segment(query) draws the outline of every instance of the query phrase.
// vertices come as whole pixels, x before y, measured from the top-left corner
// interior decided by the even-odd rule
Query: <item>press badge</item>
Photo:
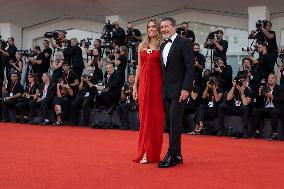
[[[208,103],[208,105],[211,109],[212,108],[214,107],[214,103],[212,101]]]
[[[239,107],[241,106],[241,101],[237,100],[236,99],[235,104],[238,108]]]
[[[85,97],[89,97],[90,93],[88,92],[86,92]]]

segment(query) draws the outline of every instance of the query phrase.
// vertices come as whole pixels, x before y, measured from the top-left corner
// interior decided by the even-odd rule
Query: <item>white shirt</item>
[[[162,53],[163,57],[163,62],[166,67],[168,55],[171,47],[173,43],[177,36],[177,33],[176,33],[170,38],[172,41],[173,42],[168,42],[165,46]]]

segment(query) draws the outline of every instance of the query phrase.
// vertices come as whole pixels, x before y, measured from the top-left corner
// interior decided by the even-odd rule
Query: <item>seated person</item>
[[[10,121],[9,116],[9,108],[14,108],[20,98],[23,91],[23,88],[19,81],[18,73],[17,72],[13,72],[11,75],[10,80],[7,85],[7,88],[2,91],[4,92],[3,94],[4,98],[2,99],[1,100],[1,105],[3,122],[8,122]]]
[[[34,99],[29,102],[30,116],[29,115],[31,124],[32,123],[36,115],[36,108],[40,106],[40,110],[42,122],[41,125],[46,125],[50,124],[50,119],[49,121],[48,116],[49,110],[52,104],[52,102],[56,92],[56,86],[55,84],[51,82],[51,77],[48,73],[44,73],[42,77],[43,84],[41,85],[40,90],[40,95],[38,96]]]
[[[63,79],[59,79],[57,84],[56,91],[56,95],[53,100],[55,115],[56,113],[56,122],[52,125],[57,126],[59,126],[63,124],[62,119],[62,115],[65,119],[68,117],[69,113],[70,105],[72,101],[73,94],[73,90],[72,89],[68,84],[64,84],[64,80]]]
[[[272,135],[268,138],[272,140],[277,139],[278,119],[281,115],[284,110],[284,96],[283,91],[280,86],[276,84],[277,80],[277,75],[273,73],[268,75],[268,83],[264,86],[260,86],[259,91],[259,93],[256,99],[259,108],[254,109],[252,113],[253,123],[253,128],[256,132],[258,135],[259,131],[259,125],[261,120],[265,117],[269,117],[271,121],[272,131]]]
[[[90,61],[86,66],[87,69],[90,66],[94,68],[94,74],[97,75],[98,79],[98,81],[103,81],[103,74],[102,70],[103,64],[104,63],[102,58],[96,56],[99,56],[97,55],[96,55],[93,60]],[[93,51],[98,53],[98,50],[96,49]]]
[[[29,103],[30,101],[34,99],[40,94],[39,85],[36,75],[34,73],[30,73],[28,76],[28,83],[25,90],[22,95],[22,97],[18,102],[16,105],[16,109],[20,116],[21,121],[22,125],[23,123],[27,123],[29,119],[28,117]]]
[[[114,72],[114,68],[113,64],[109,63],[108,63],[106,67],[107,75],[103,86],[96,85],[97,91],[98,89],[99,94],[96,98],[96,106],[97,110],[109,109],[115,107],[116,104],[117,106],[120,97],[121,87],[121,76],[119,72],[115,71]]]
[[[121,126],[120,129],[124,130],[128,130],[129,128],[129,111],[134,110],[136,110],[137,106],[137,103],[134,101],[132,93],[133,93],[133,88],[135,80],[135,75],[133,74],[129,74],[128,77],[128,81],[122,88],[120,99],[120,102],[116,109],[119,116],[121,122]]]
[[[218,117],[218,107],[220,103],[223,96],[223,93],[219,86],[219,84],[216,78],[215,77],[211,77],[207,83],[207,86],[204,91],[202,95],[202,99],[203,103],[199,105],[197,109],[196,116],[195,114],[196,127],[195,131],[194,131],[189,134],[201,134],[204,128],[204,121],[209,120],[211,120]]]
[[[186,101],[185,100],[184,109],[184,113],[183,111],[184,117],[183,132],[188,134],[190,133],[190,129],[188,124],[185,123],[185,117],[190,114],[195,114],[197,110],[197,109],[200,104],[201,95],[202,91],[200,87],[196,85],[195,79],[193,82],[193,87],[190,95]]]
[[[62,64],[63,72],[62,77],[64,84],[68,84],[73,90],[75,92],[77,92],[79,84],[79,81],[76,74],[72,69],[71,71],[71,68],[68,62],[64,61]]]
[[[97,77],[95,73],[94,75],[94,67],[88,66],[87,69],[87,74],[81,77],[81,81],[79,87],[79,91],[74,100],[71,104],[71,114],[72,124],[76,126],[78,115],[77,117],[77,112],[82,106],[83,110],[83,116],[82,114],[83,120],[83,125],[86,126],[89,124],[89,114],[90,110],[94,105],[94,100],[97,94],[97,90],[95,86],[98,82],[98,78]]]
[[[218,130],[219,134],[224,132],[224,123],[225,115],[236,116],[240,116],[242,117],[243,127],[244,132],[243,135],[244,138],[249,138],[250,134],[248,126],[249,122],[249,117],[250,105],[252,104],[253,94],[252,90],[246,86],[248,86],[248,84],[247,75],[244,74],[239,76],[233,81],[233,86],[229,92],[227,94],[226,102],[221,104],[219,107],[219,113],[218,122],[219,126]]]
[[[220,84],[220,88],[225,91],[229,91],[231,89],[232,79],[232,67],[230,65],[226,65],[222,59],[218,57],[216,57],[214,62],[214,66],[213,70],[212,75],[213,76],[217,78]]]

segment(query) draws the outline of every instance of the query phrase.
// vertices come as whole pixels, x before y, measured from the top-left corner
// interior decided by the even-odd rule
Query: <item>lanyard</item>
[[[64,81],[65,81],[67,85],[68,83],[68,81],[70,70],[67,75],[66,73],[67,76],[64,77]]]
[[[13,86],[12,88],[11,86],[11,93],[15,92],[14,91],[15,85],[16,87],[17,82],[15,82]]]

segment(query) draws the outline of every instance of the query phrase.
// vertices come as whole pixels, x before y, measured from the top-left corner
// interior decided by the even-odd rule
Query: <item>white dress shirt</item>
[[[162,53],[163,57],[163,62],[166,67],[168,55],[171,47],[173,43],[177,36],[177,33],[176,33],[170,38],[172,42],[168,42],[165,46]]]

